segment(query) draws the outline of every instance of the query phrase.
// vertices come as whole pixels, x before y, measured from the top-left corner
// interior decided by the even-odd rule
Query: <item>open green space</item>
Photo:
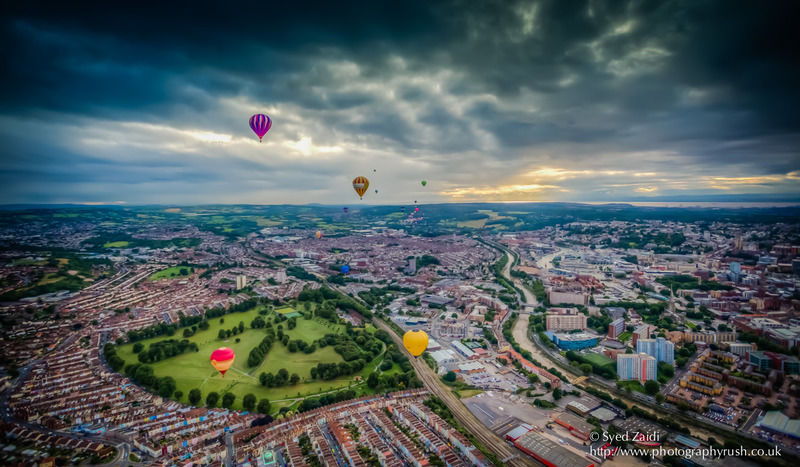
[[[107,242],[102,246],[105,248],[123,248],[128,247],[130,243],[127,241],[109,241],[111,242]]]
[[[616,385],[622,389],[643,393],[646,393],[644,388],[642,384],[638,381],[634,380],[627,381],[618,381]]]
[[[181,402],[188,403],[188,394],[194,387],[201,390],[204,402],[207,394],[214,391],[221,396],[228,391],[236,395],[232,408],[242,410],[242,397],[251,392],[258,399],[266,398],[272,402],[272,411],[295,405],[298,398],[340,389],[357,384],[359,393],[370,393],[370,389],[363,383],[371,373],[375,373],[382,359],[382,354],[375,358],[357,373],[330,380],[311,379],[311,369],[321,363],[338,363],[345,360],[330,346],[318,349],[310,354],[299,351],[292,353],[278,339],[274,342],[263,362],[257,367],[247,367],[249,352],[267,336],[265,328],[255,329],[250,327],[252,320],[259,316],[268,320],[276,318],[276,313],[269,311],[264,315],[258,312],[268,310],[263,305],[244,312],[233,313],[209,320],[209,327],[206,331],[198,328],[195,334],[185,339],[198,345],[198,352],[190,351],[149,364],[156,378],[170,376],[175,379],[177,391],[182,391]],[[296,327],[288,330],[288,320],[279,323],[291,340],[300,339],[310,344],[328,334],[340,334],[345,332],[345,326],[316,317],[311,319],[296,318]],[[218,347],[230,347],[236,354],[235,362],[223,378],[209,363],[210,354]],[[263,372],[277,374],[280,369],[286,369],[290,375],[295,373],[301,378],[298,384],[271,388],[262,386],[259,381],[259,375]],[[133,350],[135,342],[117,347],[116,353],[127,365],[140,362]],[[146,351],[153,344],[171,339],[184,340],[182,328],[172,336],[162,336],[139,341]],[[244,322],[244,331],[225,339],[219,339],[219,331],[233,328]]]
[[[603,355],[595,353],[588,353],[582,356],[590,363],[598,366],[602,366],[609,365],[613,364],[613,360]]]
[[[165,279],[169,279],[177,277],[185,277],[190,275],[192,271],[192,268],[188,266],[172,266],[165,269],[158,271],[150,276],[148,280],[155,281]]]
[[[621,342],[626,342],[630,340],[632,336],[632,333],[627,331],[626,331],[622,333],[616,338]]]

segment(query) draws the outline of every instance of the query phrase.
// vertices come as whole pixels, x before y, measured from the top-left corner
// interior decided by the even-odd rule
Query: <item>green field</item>
[[[169,279],[177,277],[186,277],[190,274],[191,268],[187,266],[172,266],[157,272],[153,274],[149,277],[149,280],[154,281],[165,279]],[[184,275],[181,274],[181,270],[184,270],[188,273]]]
[[[127,241],[115,241],[111,242],[107,242],[102,246],[105,248],[123,248],[128,247],[130,243]]]
[[[355,376],[360,376],[365,380],[376,368],[382,360],[382,355],[368,363],[361,372],[347,377],[324,381],[311,379],[310,369],[320,363],[337,363],[343,361],[342,357],[330,347],[322,348],[311,354],[300,352],[290,353],[282,343],[275,342],[264,361],[259,367],[247,368],[247,358],[251,349],[260,343],[266,332],[262,329],[250,329],[249,324],[258,314],[259,308],[240,313],[235,313],[211,319],[209,329],[205,331],[198,330],[189,340],[198,344],[199,351],[186,353],[150,364],[156,377],[172,376],[176,381],[177,390],[183,392],[182,402],[188,403],[188,392],[195,387],[203,392],[203,401],[208,393],[215,391],[222,396],[226,391],[237,395],[233,408],[242,409],[241,403],[244,394],[253,393],[258,399],[267,398],[272,402],[273,411],[277,411],[280,407],[293,405],[299,398],[345,387],[354,383]],[[330,333],[342,333],[345,327],[319,318],[308,320],[299,317],[296,328],[288,331],[286,322],[282,323],[284,331],[292,339],[301,339],[310,343]],[[259,385],[258,376],[261,372],[274,373],[284,367],[289,373],[297,373],[301,379],[301,383],[275,388],[269,388]],[[209,357],[212,351],[220,347],[230,347],[236,352],[236,361],[223,378],[210,364]],[[133,353],[133,344],[126,344],[117,348],[117,354],[127,364],[138,363],[137,355]],[[230,329],[242,321],[245,326],[244,332],[224,340],[218,338],[219,329]],[[171,339],[182,339],[182,329],[173,336],[162,336],[140,341],[147,348],[151,343]],[[362,391],[371,391],[364,383],[357,387]]]
[[[626,331],[622,333],[617,337],[620,342],[626,342],[631,339],[633,333]]]
[[[584,359],[590,363],[601,367],[607,365],[613,364],[613,361],[609,358],[603,355],[594,353],[588,353],[583,355]]]

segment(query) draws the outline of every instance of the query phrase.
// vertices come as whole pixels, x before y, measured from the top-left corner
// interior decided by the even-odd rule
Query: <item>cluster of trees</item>
[[[307,398],[303,400],[298,408],[299,413],[315,409],[323,406],[332,404],[355,398],[356,394],[354,390],[350,389],[348,390],[341,391],[331,394],[326,394],[318,398]]]
[[[301,267],[295,266],[289,266],[286,271],[287,275],[290,275],[302,280],[313,281],[317,282],[320,280],[316,276],[308,272]]]
[[[319,363],[316,367],[312,367],[310,371],[313,379],[331,380],[341,376],[346,376],[362,370],[367,363],[362,359],[358,359],[350,362],[328,363]]]
[[[674,290],[682,289],[687,290],[693,290],[693,289],[706,291],[715,290],[731,290],[732,286],[719,283],[715,281],[704,281],[701,283],[697,277],[689,275],[676,275],[674,276],[667,276],[656,279],[656,282],[658,282],[665,286]]]
[[[253,329],[259,329],[264,328],[267,326],[267,322],[262,316],[258,316],[252,320],[249,326]]]
[[[297,339],[299,340],[291,340],[288,342],[287,349],[290,353],[294,353],[298,351],[301,351],[307,354],[315,353],[317,347],[315,343],[309,344],[303,340]]]
[[[384,306],[388,305],[395,296],[401,294],[412,294],[416,290],[392,284],[381,288],[374,287],[367,291],[362,291],[357,294],[368,306],[373,307],[377,305]]]
[[[171,397],[174,392],[179,398],[183,394],[175,393],[176,385],[174,378],[167,376],[158,379],[154,374],[152,367],[145,364],[135,363],[125,366],[124,370],[125,374],[138,384],[146,388],[155,392],[161,396],[166,398]]]
[[[123,368],[125,363],[123,359],[116,354],[116,349],[113,344],[107,343],[104,347],[104,356],[107,362],[113,371],[118,371]]]
[[[435,257],[427,254],[423,254],[423,255],[416,258],[416,263],[417,269],[420,269],[430,265],[439,265],[440,261]]]
[[[696,344],[692,343],[686,343],[675,351],[675,366],[679,367],[681,368],[685,366],[689,359],[697,350]]]
[[[315,290],[304,289],[297,298],[301,301],[308,301],[320,304],[315,311],[316,315],[333,322],[338,322],[338,317],[336,314],[336,309],[347,310],[355,310],[367,319],[371,319],[372,315],[366,307],[353,299],[342,294],[327,287],[323,286]]]
[[[242,332],[243,332],[245,327],[243,322],[241,320],[238,325],[231,328],[227,330],[220,329],[218,335],[218,339],[224,339],[237,335]]]
[[[417,378],[415,372],[412,370],[401,373],[395,373],[391,375],[384,374],[380,375],[374,372],[369,375],[367,379],[367,386],[376,390],[394,390],[423,387],[421,381]]]
[[[280,387],[288,384],[295,385],[300,381],[300,376],[296,373],[289,374],[285,368],[282,368],[275,374],[263,372],[259,375],[259,382],[262,386],[269,387]]]
[[[610,317],[606,315],[604,310],[602,311],[603,315],[601,316],[596,316],[592,315],[587,317],[587,326],[601,334],[608,332],[608,326],[612,321]]]
[[[150,344],[148,350],[144,351],[144,345],[140,342],[136,342],[133,347],[133,352],[137,354],[139,362],[144,363],[151,363],[160,361],[164,359],[179,355],[185,352],[190,351],[198,352],[199,348],[197,344],[185,339],[179,341],[174,339],[161,341]]]
[[[164,335],[170,336],[174,335],[178,328],[178,324],[169,324],[162,322],[137,330],[129,330],[126,334],[129,342],[134,342]]]
[[[252,349],[249,354],[247,363],[248,367],[255,367],[261,364],[271,348],[274,340],[274,333],[268,332],[267,334],[257,346]]]

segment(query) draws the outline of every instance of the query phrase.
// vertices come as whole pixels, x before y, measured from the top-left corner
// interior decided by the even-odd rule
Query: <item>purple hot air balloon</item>
[[[270,117],[265,114],[255,114],[249,119],[250,127],[256,134],[259,138],[260,143],[265,134],[270,130],[272,123]]]

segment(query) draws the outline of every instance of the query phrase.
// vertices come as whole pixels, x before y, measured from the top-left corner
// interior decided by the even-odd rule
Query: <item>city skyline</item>
[[[800,195],[800,121],[790,109],[800,102],[800,74],[791,45],[800,39],[789,18],[797,18],[798,5],[786,2],[765,9],[748,3],[622,2],[573,4],[542,1],[474,5],[414,3],[363,6],[319,4],[301,8],[273,4],[257,12],[235,7],[194,5],[189,18],[180,6],[150,11],[127,5],[116,11],[67,7],[3,6],[2,34],[5,43],[0,132],[5,143],[0,162],[1,203],[152,204],[390,204],[517,201],[615,202],[638,201],[796,201]],[[261,144],[247,126],[251,113],[269,113],[274,125]],[[361,203],[349,184],[359,174],[370,178],[370,188]]]

